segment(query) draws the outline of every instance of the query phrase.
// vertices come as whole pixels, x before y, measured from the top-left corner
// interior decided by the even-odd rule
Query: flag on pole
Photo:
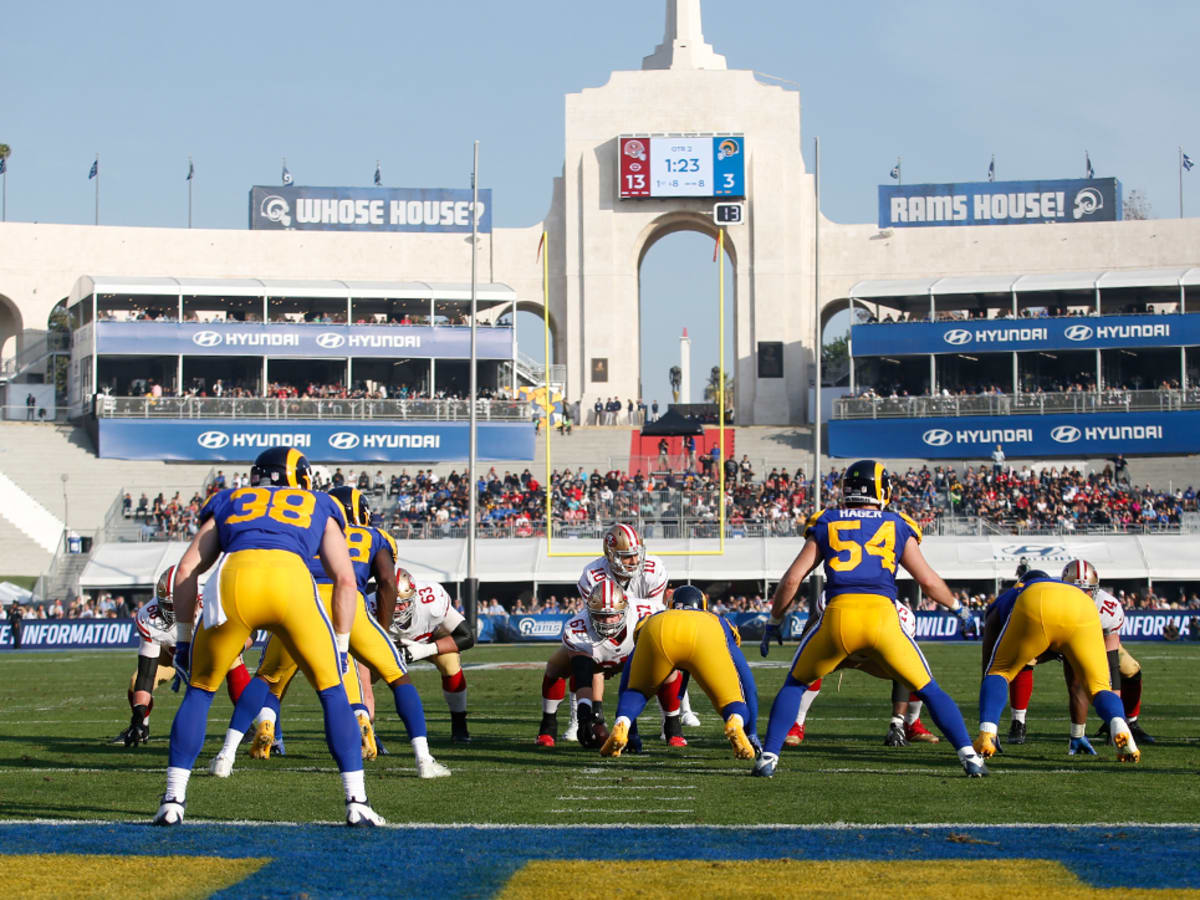
[[[1090,156],[1085,149],[1085,176],[1088,180],[1094,178],[1094,169],[1090,159]]]
[[[535,258],[535,262],[539,260],[545,245],[546,239],[546,233],[547,232],[543,231],[540,239],[538,244],[537,251]]]
[[[377,187],[382,185],[382,176],[380,163],[378,160],[374,174],[374,183]]]
[[[0,174],[6,174],[6,159],[0,156]]]
[[[1194,164],[1188,154],[1182,153],[1181,159],[1181,163],[1185,171],[1186,170],[1191,170]]]
[[[995,167],[995,160],[993,154],[988,168],[987,177],[988,182],[994,182],[996,178]]]
[[[720,251],[723,245],[723,229],[719,229],[718,232],[717,239],[714,245],[713,262],[717,262]]]
[[[292,185],[294,180],[286,164],[286,161],[284,161],[282,169],[281,179],[284,186]]]
[[[88,178],[90,180],[98,176],[98,158],[92,164],[89,171]]]
[[[192,181],[194,177],[194,165],[191,159],[189,159],[189,165],[187,175],[185,180]]]
[[[892,179],[899,180],[901,176],[901,170],[899,162],[894,166],[893,166],[890,172],[890,176]]]

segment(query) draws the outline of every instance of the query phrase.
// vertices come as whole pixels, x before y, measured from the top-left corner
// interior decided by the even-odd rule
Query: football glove
[[[603,715],[593,704],[579,703],[578,708],[578,742],[587,749],[599,749],[606,738],[600,738],[601,729],[596,726],[603,726]]]
[[[120,735],[125,747],[136,747],[148,741],[150,732],[149,727],[144,721],[147,715],[147,706],[139,705],[134,707],[131,717],[130,726]]]
[[[781,625],[783,623],[775,624],[768,621],[765,627],[762,639],[760,643],[760,654],[763,658],[768,656],[770,643],[773,638],[781,647],[783,644]]]
[[[1079,754],[1097,756],[1097,752],[1093,747],[1085,735],[1080,737],[1073,737],[1069,739],[1068,754],[1073,756]]]
[[[401,642],[403,648],[403,652],[406,664],[421,660],[433,656],[438,655],[438,650],[435,642],[418,642],[404,637]]]
[[[190,641],[177,641],[173,658],[173,665],[179,677],[185,686],[190,680]]]
[[[962,634],[964,639],[975,639],[979,637],[974,616],[966,606],[960,604],[958,608],[952,611],[960,622]]]

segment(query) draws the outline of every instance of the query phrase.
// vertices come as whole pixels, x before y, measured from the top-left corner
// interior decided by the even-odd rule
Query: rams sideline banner
[[[256,186],[251,189],[249,207],[249,227],[253,230],[302,230],[386,232],[471,233],[472,190],[466,189],[435,189],[284,186],[277,187]],[[481,188],[478,192],[477,231],[490,234],[492,228],[492,190]]]
[[[25,620],[22,633],[22,649],[42,650],[132,648],[138,645],[140,637],[131,618],[105,619]],[[490,615],[480,614],[477,639],[481,643],[516,643],[560,640],[562,628],[574,614]],[[1129,610],[1120,635],[1124,641],[1200,641],[1200,611],[1163,611]],[[957,617],[937,612],[917,612],[917,638],[922,641],[940,641],[961,640]],[[738,613],[727,616],[740,630],[745,640],[760,640],[766,614]],[[799,640],[808,615],[792,613],[786,618],[782,632],[787,640]],[[0,649],[11,649],[13,645],[11,626],[0,623]],[[268,633],[261,631],[255,635],[255,643],[261,645]]]
[[[898,185],[879,185],[879,227],[883,228],[1117,221],[1122,218],[1121,184],[1116,178],[1060,180]]]
[[[132,322],[97,322],[95,331],[96,349],[98,354],[119,355],[248,356],[323,358],[470,358],[470,331],[469,327],[435,326],[308,324]],[[477,329],[477,356],[481,359],[510,359],[513,354],[514,331],[510,328],[482,327]]]
[[[895,356],[926,354],[972,353],[1156,347],[1174,347],[1200,344],[1200,316],[1179,314],[1090,317],[1040,318],[1010,318],[936,322],[875,323],[851,326],[851,352],[854,357]]]
[[[264,449],[284,443],[301,450],[313,462],[454,462],[468,459],[469,422],[435,422],[405,423],[360,420],[259,422],[210,419],[185,420],[127,419],[99,418],[98,424],[100,458],[236,461],[251,461]],[[524,422],[478,422],[477,431],[479,460],[533,460],[535,432]]]
[[[972,459],[988,457],[998,443],[1008,457],[1089,456],[1116,454],[1191,454],[1200,446],[1200,411],[1158,412],[956,417],[831,420],[828,424],[830,455],[840,458],[872,457],[885,447],[890,458]]]

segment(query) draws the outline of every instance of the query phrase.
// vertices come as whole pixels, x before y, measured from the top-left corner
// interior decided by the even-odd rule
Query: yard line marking
[[[658,824],[645,827],[671,831],[703,829],[719,831],[821,830],[834,832],[894,829],[1058,829],[1084,827],[1121,828],[1141,828],[1171,830],[1185,829],[1200,830],[1200,824],[1193,822],[1160,823],[1139,821],[990,823],[985,822],[858,823],[840,821],[832,823],[811,823],[795,822],[744,824]],[[613,823],[593,824],[555,821],[546,823],[390,822],[378,827],[396,830],[426,830],[434,828],[464,830],[566,829],[601,828],[626,830],[631,827],[636,827],[636,823]],[[317,821],[217,820],[187,818],[183,824],[184,828],[202,825],[260,828],[265,824],[284,827],[299,827],[311,825],[344,826],[344,820]],[[133,819],[0,819],[0,826],[21,826],[38,825],[63,826],[133,824],[144,824],[144,817]],[[551,812],[573,812],[577,809],[551,810]],[[639,809],[632,812],[645,813],[649,811]]]
[[[691,813],[695,810],[690,808],[684,809],[666,809],[650,810],[638,808],[613,809],[609,810],[595,810],[580,808],[559,808],[548,810],[553,813],[560,813],[581,812],[587,814],[604,814],[627,813],[652,814],[654,815],[663,814]]]
[[[597,797],[566,795],[561,795],[554,798],[557,800],[585,800],[589,802],[604,802],[608,801],[615,802],[628,799],[623,797]],[[683,796],[674,796],[669,799],[676,801],[694,800],[696,797],[689,795]],[[610,810],[597,810],[603,812],[607,812]]]
[[[628,791],[639,790],[643,791],[660,790],[690,790],[694,789],[694,785],[689,784],[687,785],[648,785],[644,786],[636,785],[620,786],[621,791]],[[568,784],[568,787],[573,790],[588,791],[612,791],[616,785],[609,785],[595,786]]]

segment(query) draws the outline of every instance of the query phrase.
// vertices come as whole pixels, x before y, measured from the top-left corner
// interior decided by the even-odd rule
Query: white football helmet
[[[393,626],[400,630],[408,628],[411,623],[415,607],[416,584],[413,577],[405,568],[399,567],[396,569],[397,595],[393,620]]]
[[[633,527],[627,524],[619,523],[609,528],[604,537],[603,542],[604,553],[612,574],[626,583],[641,572],[645,557],[645,547],[641,538]]]
[[[1063,569],[1061,579],[1066,583],[1076,586],[1091,596],[1094,596],[1099,587],[1098,572],[1090,562],[1082,559],[1073,559]]]
[[[629,605],[624,589],[613,581],[606,579],[595,586],[588,597],[586,605],[589,617],[596,633],[605,638],[610,638],[619,634],[626,625],[626,617]]]

